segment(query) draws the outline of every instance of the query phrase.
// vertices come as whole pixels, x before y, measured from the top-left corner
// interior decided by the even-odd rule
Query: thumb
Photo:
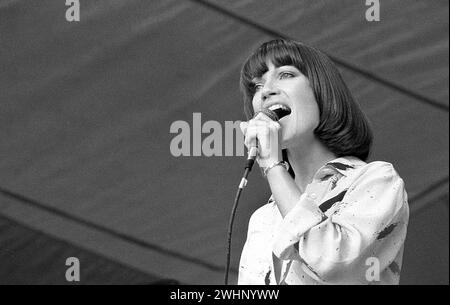
[[[244,134],[242,135],[245,135],[248,125],[248,123],[246,122],[240,122],[240,126],[239,124],[242,133]]]

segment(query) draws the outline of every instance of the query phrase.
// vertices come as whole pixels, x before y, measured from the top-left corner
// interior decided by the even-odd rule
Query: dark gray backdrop
[[[170,124],[179,119],[192,123],[192,112],[202,112],[202,120],[233,121],[244,119],[238,87],[239,70],[243,61],[259,44],[279,34],[288,36],[319,48],[335,57],[350,88],[372,121],[376,137],[372,159],[392,162],[405,181],[410,200],[411,216],[401,283],[406,284],[448,284],[448,147],[448,1],[381,0],[381,21],[367,23],[365,1],[287,1],[255,1],[245,0],[213,1],[111,1],[81,1],[81,22],[66,22],[64,0],[23,1],[0,0],[0,283],[65,283],[65,258],[79,256],[82,268],[82,283],[147,283],[164,277],[195,284],[222,283],[225,259],[226,229],[232,202],[242,169],[243,157],[173,157],[168,147],[174,135],[169,133]],[[241,200],[235,225],[232,264],[234,281],[240,252],[245,239],[248,219],[252,212],[267,200],[269,189],[256,170]]]

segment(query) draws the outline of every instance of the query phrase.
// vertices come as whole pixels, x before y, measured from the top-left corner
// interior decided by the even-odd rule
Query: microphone
[[[229,221],[228,230],[227,252],[227,256],[225,274],[225,280],[224,278],[225,285],[228,285],[228,280],[231,258],[232,231],[235,215],[240,197],[243,190],[247,184],[247,178],[252,168],[256,158],[258,150],[258,146],[254,146],[249,148],[249,153],[245,169],[244,174],[238,187],[231,213]],[[272,110],[264,108],[262,110],[256,113],[254,117],[260,112],[264,113],[267,116],[272,120],[277,122],[283,117],[290,114],[292,112],[288,109],[283,109],[279,108]]]
[[[253,118],[257,116],[259,113],[263,113],[272,120],[276,122],[277,122],[283,117],[290,114],[290,113],[291,112],[281,108],[277,108],[273,110],[271,110],[267,108],[262,108],[261,110],[256,113],[253,117]],[[250,147],[248,155],[247,162],[245,168],[251,170],[252,167],[257,156],[258,151],[258,147],[256,143],[256,146],[254,146]]]
[[[267,108],[263,108],[255,114],[255,117],[258,113],[262,112],[272,120],[276,122],[280,120],[283,117],[288,114],[286,111],[281,108],[277,108],[273,110],[271,110]]]

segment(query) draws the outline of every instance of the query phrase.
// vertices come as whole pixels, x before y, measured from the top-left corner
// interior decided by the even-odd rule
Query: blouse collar
[[[335,174],[337,172],[344,176],[346,176],[354,169],[361,165],[365,164],[365,162],[355,157],[351,156],[346,156],[344,157],[340,157],[330,161],[320,168],[318,170],[314,176],[314,179],[321,179],[326,176]]]

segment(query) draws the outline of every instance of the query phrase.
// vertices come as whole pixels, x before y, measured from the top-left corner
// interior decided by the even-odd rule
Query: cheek
[[[307,110],[309,116],[312,122],[317,122],[316,126],[317,125],[320,119],[320,113],[318,105],[314,97],[313,97],[308,105]]]
[[[260,108],[260,99],[257,95],[256,93],[252,100],[252,105],[254,113],[255,112],[259,110]]]
[[[318,107],[316,102],[314,98],[313,100],[309,101],[311,102],[307,107],[305,114],[307,116],[306,120],[308,124],[307,124],[309,128],[313,129],[317,127],[319,123],[320,119],[320,116]]]
[[[304,95],[299,104],[298,103],[296,108],[297,114],[297,125],[300,129],[305,130],[314,130],[318,125],[320,121],[320,114],[318,105],[313,94]]]

